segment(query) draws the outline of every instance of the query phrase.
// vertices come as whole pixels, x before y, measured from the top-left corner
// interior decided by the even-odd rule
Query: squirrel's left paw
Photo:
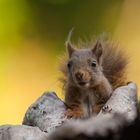
[[[110,113],[112,110],[112,108],[111,108],[107,105],[103,107],[102,110],[104,113]]]
[[[65,115],[68,119],[72,118],[76,119],[81,118],[83,117],[83,113],[81,111],[77,110],[75,110],[67,109],[65,113]]]

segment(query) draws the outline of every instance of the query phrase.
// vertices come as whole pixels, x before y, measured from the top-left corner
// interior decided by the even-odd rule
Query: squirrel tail
[[[103,72],[104,74],[111,84],[113,88],[114,89],[118,87],[126,84],[126,71],[128,63],[128,58],[124,52],[124,50],[118,46],[118,45],[113,42],[107,41],[106,41],[101,44],[103,44],[103,48],[104,50],[102,62]]]

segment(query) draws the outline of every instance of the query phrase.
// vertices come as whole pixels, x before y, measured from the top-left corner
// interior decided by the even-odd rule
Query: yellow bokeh
[[[55,63],[54,58],[52,61],[48,61],[54,56],[49,55],[46,50],[40,49],[40,47],[36,44],[38,43],[33,44],[28,42],[28,43],[23,46],[22,49],[17,49],[10,51],[10,54],[5,55],[5,60],[3,66],[1,70],[0,87],[0,113],[0,122],[1,124],[10,123],[21,123],[22,118],[23,120],[24,113],[32,102],[38,98],[45,91],[55,91],[58,93],[59,88],[58,79],[57,81],[58,76],[55,65]]]
[[[137,83],[138,87],[140,86],[140,76],[139,78],[140,72],[140,60],[139,62],[140,56],[139,57],[140,47],[140,15],[139,17],[140,9],[140,1],[136,0],[132,1],[130,0],[126,0],[123,5],[123,7],[120,20],[118,23],[118,27],[116,29],[115,35],[117,36],[116,38],[118,39],[121,44],[125,49],[127,53],[130,58],[129,59],[128,80],[133,81]]]

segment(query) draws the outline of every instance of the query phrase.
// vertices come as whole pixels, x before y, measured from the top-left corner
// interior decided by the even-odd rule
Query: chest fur
[[[88,117],[92,115],[93,113],[93,108],[97,102],[98,98],[97,93],[96,95],[96,91],[90,90],[82,90],[81,93],[82,94],[81,98],[82,96],[81,101],[81,106],[83,110],[85,118],[86,117]]]

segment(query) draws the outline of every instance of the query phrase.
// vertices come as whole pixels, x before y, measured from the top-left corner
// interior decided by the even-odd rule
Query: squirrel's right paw
[[[72,118],[76,119],[81,118],[83,117],[83,113],[79,110],[75,110],[67,109],[65,113],[65,115],[68,119]]]

